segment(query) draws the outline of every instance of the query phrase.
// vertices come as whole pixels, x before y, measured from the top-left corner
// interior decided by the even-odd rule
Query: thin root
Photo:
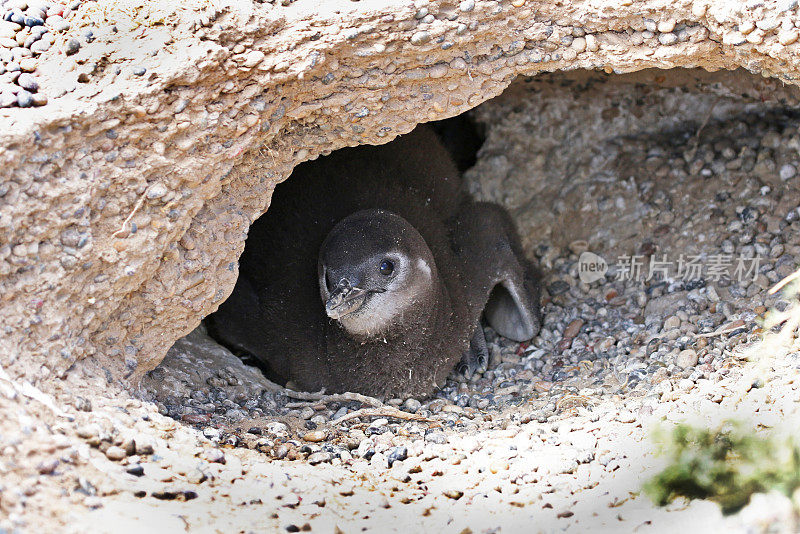
[[[124,221],[120,229],[113,233],[111,237],[118,237],[118,233],[119,234],[123,233],[126,229],[131,220],[142,206],[146,197],[149,188],[148,186],[142,194],[131,212]]]
[[[312,403],[345,402],[356,401],[366,405],[378,408],[384,407],[384,404],[378,399],[356,393],[346,393],[325,395],[324,390],[319,392],[300,392],[288,389],[283,390],[288,397]],[[308,403],[291,403],[300,406]]]
[[[354,419],[362,417],[390,417],[398,419],[429,422],[433,423],[435,421],[426,417],[407,412],[388,406],[384,406],[380,408],[363,408],[350,413],[338,419],[331,421],[335,424],[339,424]]]

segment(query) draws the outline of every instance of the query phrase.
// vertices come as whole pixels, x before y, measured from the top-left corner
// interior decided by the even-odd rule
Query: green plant
[[[800,449],[792,442],[780,444],[768,438],[744,431],[737,423],[728,422],[716,430],[678,425],[665,440],[665,452],[671,456],[670,464],[644,486],[645,491],[658,505],[664,505],[679,497],[694,499],[709,499],[718,503],[725,514],[736,512],[748,503],[752,494],[776,489],[789,496],[800,486]]]

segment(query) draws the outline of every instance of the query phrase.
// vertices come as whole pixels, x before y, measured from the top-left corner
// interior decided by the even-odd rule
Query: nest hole
[[[325,400],[294,398],[273,382],[280,379],[245,355],[232,353],[209,336],[203,325],[174,345],[163,362],[144,379],[144,388],[165,414],[202,428],[215,439],[267,449],[273,456],[304,458],[329,446],[332,455],[359,447],[342,428],[355,426],[365,435],[398,431],[436,441],[442,432],[468,432],[501,422],[554,422],[577,412],[589,413],[606,398],[656,396],[663,381],[696,380],[729,365],[739,347],[753,342],[759,318],[782,298],[765,291],[793,271],[800,248],[798,200],[800,155],[800,117],[792,108],[798,101],[798,92],[744,72],[658,71],[619,75],[585,72],[555,73],[517,80],[501,95],[456,118],[436,123],[435,128],[453,155],[473,197],[505,206],[518,227],[525,252],[543,271],[543,330],[528,343],[512,343],[485,329],[491,359],[488,371],[469,379],[453,375],[431,399],[390,399],[388,405],[419,417],[407,419],[378,415],[335,421],[369,406],[354,396]],[[503,289],[493,292],[493,301],[503,303]]]

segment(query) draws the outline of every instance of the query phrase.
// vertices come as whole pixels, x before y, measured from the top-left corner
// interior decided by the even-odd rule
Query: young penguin
[[[488,356],[480,322],[482,315],[498,333],[515,341],[529,340],[540,330],[539,293],[535,271],[522,254],[514,226],[502,207],[473,201],[462,190],[461,179],[449,155],[430,128],[420,127],[386,145],[349,148],[298,166],[288,180],[276,188],[269,211],[252,225],[240,263],[240,274],[232,294],[209,319],[212,330],[223,343],[250,354],[266,365],[273,378],[307,390],[352,391],[383,398],[429,395],[442,382],[460,361],[459,371],[469,374],[485,368]]]

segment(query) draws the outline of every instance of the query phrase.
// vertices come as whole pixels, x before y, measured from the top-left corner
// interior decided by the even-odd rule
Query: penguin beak
[[[355,311],[362,306],[369,291],[358,287],[353,287],[347,279],[342,279],[331,292],[329,297],[325,304],[326,312],[329,317],[336,320]]]

